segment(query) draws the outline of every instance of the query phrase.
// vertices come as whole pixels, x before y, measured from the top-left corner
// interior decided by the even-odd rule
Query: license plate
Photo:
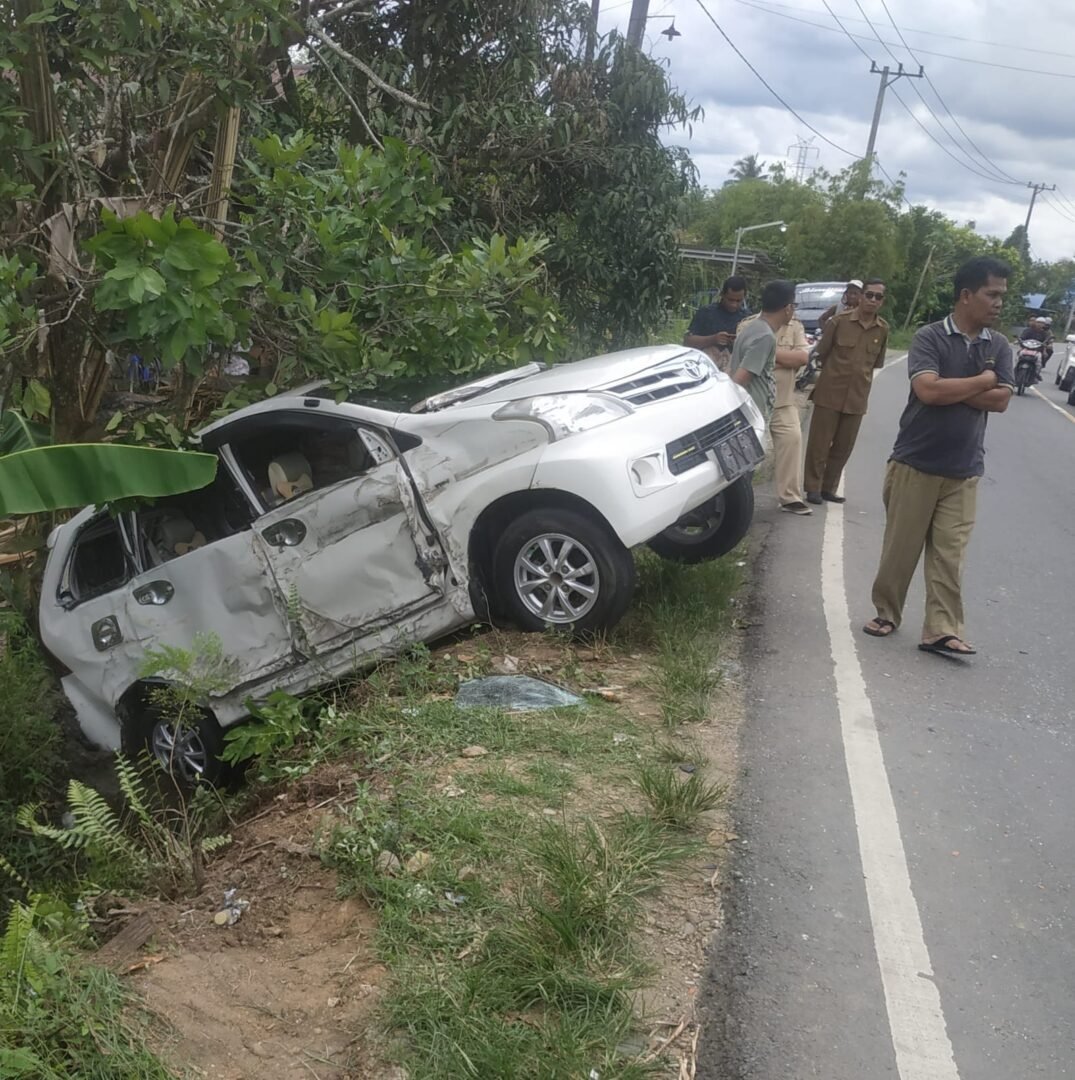
[[[713,447],[713,454],[725,477],[729,482],[750,471],[764,458],[764,452],[754,431],[749,429],[735,433],[725,440]]]

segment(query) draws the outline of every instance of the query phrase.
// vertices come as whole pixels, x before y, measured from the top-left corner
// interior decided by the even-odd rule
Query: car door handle
[[[265,540],[277,547],[295,547],[305,539],[307,530],[304,524],[299,519],[285,519],[266,528],[262,533]]]
[[[133,594],[137,602],[142,605],[160,606],[166,604],[174,595],[174,586],[166,580],[154,580],[136,589]]]

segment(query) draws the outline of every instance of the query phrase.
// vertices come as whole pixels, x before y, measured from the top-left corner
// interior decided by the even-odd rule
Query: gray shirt
[[[955,479],[981,476],[984,471],[984,440],[988,413],[966,404],[927,405],[919,400],[912,386],[909,401],[900,420],[900,430],[890,459],[927,473]],[[984,329],[978,338],[969,341],[949,318],[923,327],[914,336],[908,357],[908,373],[911,381],[927,372],[934,372],[943,378],[964,378],[979,375],[989,366],[995,369],[1000,386],[1014,387],[1011,346],[1004,337]]]
[[[729,367],[729,375],[741,367],[750,372],[752,376],[747,390],[768,423],[775,396],[774,370],[776,350],[776,336],[764,318],[760,317],[743,324],[735,340]]]

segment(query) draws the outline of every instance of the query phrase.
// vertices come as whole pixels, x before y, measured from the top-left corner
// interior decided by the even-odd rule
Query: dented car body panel
[[[760,437],[764,425],[746,394],[698,352],[676,346],[633,350],[539,371],[534,366],[490,389],[476,388],[441,408],[433,398],[425,411],[398,411],[301,392],[274,397],[208,426],[200,435],[202,448],[219,456],[218,477],[210,487],[114,518],[89,508],[54,532],[43,584],[40,626],[45,645],[70,671],[62,682],[89,739],[110,749],[119,745],[125,695],[140,681],[146,654],[165,645],[190,650],[198,634],[216,634],[229,661],[229,681],[208,703],[217,722],[225,727],[247,716],[249,702],[279,688],[298,694],[421,641],[430,641],[475,620],[472,584],[475,537],[490,511],[502,505],[517,509],[555,495],[587,508],[628,548],[650,540],[732,482],[711,454],[677,474],[670,466],[670,444],[729,417]]]

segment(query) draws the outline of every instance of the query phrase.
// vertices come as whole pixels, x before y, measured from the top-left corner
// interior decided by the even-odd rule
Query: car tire
[[[1075,365],[1072,365],[1063,375],[1059,380],[1059,385],[1062,392],[1070,392],[1075,386]]]
[[[133,707],[124,718],[122,729],[122,750],[132,761],[148,754],[170,775],[177,785],[189,791],[199,783],[218,784],[227,778],[227,768],[221,758],[224,747],[223,731],[209,710],[199,709],[184,723],[180,739],[176,739],[176,723],[151,702]]]
[[[662,558],[685,563],[697,563],[718,558],[733,550],[747,533],[752,522],[754,510],[754,494],[752,473],[739,478],[712,499],[649,541],[649,547]]]
[[[1067,399],[1067,404],[1075,406],[1075,387],[1074,385],[1070,391],[1069,391]]]
[[[632,554],[606,526],[577,510],[550,508],[527,511],[505,528],[494,548],[492,572],[496,608],[521,629],[532,632],[559,627],[581,637],[608,630],[620,621],[630,604],[634,592],[635,572]]]

